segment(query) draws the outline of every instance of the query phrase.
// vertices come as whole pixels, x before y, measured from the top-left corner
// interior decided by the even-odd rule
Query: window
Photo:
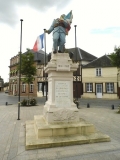
[[[92,87],[93,89],[92,85],[94,84],[90,83],[86,83],[86,91],[88,92],[92,92]]]
[[[26,91],[26,84],[23,83],[22,86],[22,93],[25,93]]]
[[[96,76],[101,76],[101,68],[96,68]]]
[[[114,91],[114,84],[112,83],[106,83],[106,92],[109,93],[113,93]]]
[[[33,93],[33,84],[30,84],[30,91],[28,92]]]
[[[38,83],[38,91],[42,91],[42,83]]]

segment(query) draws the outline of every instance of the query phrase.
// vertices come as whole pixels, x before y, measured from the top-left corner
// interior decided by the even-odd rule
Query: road
[[[118,108],[118,107],[120,104],[120,99],[113,100],[111,99],[79,99],[80,104],[79,107],[87,107],[88,102],[89,104],[89,106],[92,107],[107,107],[111,108],[113,104],[114,106],[114,108]],[[2,92],[0,92],[0,105],[5,105],[7,101],[9,106],[9,104],[10,104],[14,104],[13,105],[18,103],[18,96],[7,95],[9,94]],[[46,100],[46,97],[36,97],[37,101],[37,104],[40,105],[44,105]],[[22,99],[26,98],[27,100],[27,97],[21,97],[21,102],[22,100]]]
[[[6,104],[7,101],[8,103],[8,105],[13,104],[13,105],[18,103],[18,96],[9,95],[9,94],[2,92],[0,92],[0,105],[2,105]],[[43,104],[44,106],[45,101],[45,97],[40,97],[42,98],[37,97],[36,100],[37,98],[37,103],[39,104]],[[22,99],[26,98],[27,100],[27,97],[20,97],[20,98],[22,102]]]
[[[116,114],[118,105],[120,100],[114,100],[92,99],[80,99],[80,103],[79,116],[89,122],[95,125],[96,129],[100,131],[105,134],[109,135],[111,140],[110,142],[98,143],[80,145],[66,146],[60,147],[31,150],[25,150],[25,139],[26,141],[25,135],[26,131],[25,124],[26,121],[34,119],[34,115],[43,115],[43,106],[45,102],[45,97],[37,98],[38,102],[38,106],[26,107],[21,107],[20,114],[20,120],[17,119],[18,115],[17,105],[18,101],[18,97],[14,96],[10,96],[4,93],[0,93],[0,145],[1,143],[0,152],[0,160],[57,160],[120,160],[120,129],[119,124],[120,118],[120,114]],[[111,110],[111,106],[114,102],[115,110]],[[6,100],[11,105],[6,106],[5,104]],[[90,104],[90,108],[86,108],[88,102]],[[23,98],[25,97],[21,97],[21,99]]]

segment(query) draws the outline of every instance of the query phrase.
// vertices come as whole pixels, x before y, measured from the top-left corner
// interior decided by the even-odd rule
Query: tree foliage
[[[34,77],[36,74],[36,67],[34,65],[34,56],[32,52],[31,53],[30,49],[27,49],[27,52],[23,54],[21,54],[21,73],[22,77],[21,81],[23,81],[23,82],[28,84],[28,90],[29,88],[29,84],[33,82],[34,81]],[[20,70],[20,63],[18,66],[18,70]],[[28,100],[29,98],[29,90],[28,92]]]
[[[8,87],[9,86],[9,82],[5,82],[4,85],[4,87]]]
[[[112,64],[117,67],[120,68],[120,45],[117,49],[117,47],[114,48],[114,52],[110,54],[110,58],[112,59]]]
[[[36,67],[34,65],[34,56],[32,52],[31,54],[30,48],[29,50],[28,48],[26,53],[21,55],[21,73],[24,77],[25,76],[22,80],[24,82],[29,84],[34,80],[34,76],[36,73]]]

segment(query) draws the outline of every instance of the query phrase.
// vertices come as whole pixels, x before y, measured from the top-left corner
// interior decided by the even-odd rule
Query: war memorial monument
[[[67,15],[61,15],[60,18],[54,19],[52,24],[49,29],[44,32],[50,34],[53,30],[53,49],[50,61],[44,69],[47,74],[48,72],[48,99],[45,104],[43,108],[43,115],[35,115],[33,120],[26,122],[26,142],[25,146],[27,150],[32,149],[44,148],[62,146],[81,144],[100,142],[110,141],[110,137],[104,134],[97,130],[94,125],[78,116],[80,111],[73,102],[73,72],[77,70],[79,64],[71,62],[73,61],[70,58],[68,53],[65,53],[65,37],[68,33],[71,27],[72,19],[73,17],[71,10]]]

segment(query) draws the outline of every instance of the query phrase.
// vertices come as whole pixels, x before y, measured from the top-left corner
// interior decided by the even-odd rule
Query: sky
[[[120,11],[119,7],[120,5],[120,0],[58,0],[4,0],[0,0],[0,53],[1,51],[0,58],[0,76],[4,79],[4,83],[9,81],[9,71],[10,59],[18,54],[20,50],[20,41],[21,27],[21,23],[20,19],[23,19],[22,26],[22,52],[24,53],[28,47],[29,48],[32,49],[36,40],[37,36],[43,33],[43,29],[48,29],[52,23],[53,19],[59,18],[63,14],[68,14],[72,9],[73,16],[73,20],[71,25],[71,29],[66,37],[66,41],[65,48],[75,48],[75,29],[74,25],[77,25],[76,30],[76,35],[77,47],[78,47],[95,56],[100,57],[106,54],[109,54],[113,52],[115,46],[120,46],[120,17],[119,19]],[[52,32],[50,35],[46,34],[46,52],[48,53],[52,51]]]

